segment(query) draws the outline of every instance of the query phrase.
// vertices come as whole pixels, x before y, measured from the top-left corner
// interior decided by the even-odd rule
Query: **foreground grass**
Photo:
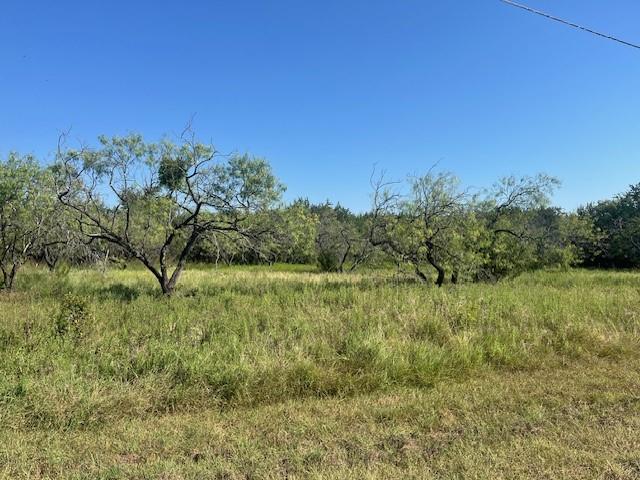
[[[573,272],[532,274],[497,285],[471,285],[434,289],[386,275],[321,275],[301,268],[294,272],[255,269],[190,270],[176,298],[159,298],[151,281],[143,271],[74,271],[62,278],[34,269],[24,274],[17,292],[0,297],[0,470],[8,478],[202,478],[204,472],[215,478],[398,476],[432,477],[637,478],[640,472],[637,430],[640,425],[639,403],[640,275],[633,273]],[[86,304],[86,312],[61,307],[66,292],[76,292],[70,306]]]
[[[576,364],[559,369],[543,368],[533,373],[517,372],[485,374],[462,383],[443,383],[431,389],[399,389],[393,393],[364,395],[343,399],[313,399],[290,401],[268,406],[116,419],[98,428],[50,430],[34,429],[7,431],[0,441],[0,474],[7,478],[143,479],[152,478],[170,479],[325,478],[357,478],[608,479],[635,479],[640,478],[640,359],[632,358],[621,360],[599,359],[587,364]]]

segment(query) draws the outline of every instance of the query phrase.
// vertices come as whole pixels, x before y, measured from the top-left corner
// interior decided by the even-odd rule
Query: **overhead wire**
[[[563,19],[533,8],[521,3],[516,2],[512,0],[498,0],[503,3],[529,12],[546,18],[587,32],[619,43],[636,49],[640,49],[640,45],[629,42],[608,34],[602,33],[589,28]]]

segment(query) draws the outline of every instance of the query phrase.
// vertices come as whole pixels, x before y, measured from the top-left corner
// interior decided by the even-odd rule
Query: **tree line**
[[[62,263],[70,265],[138,261],[152,274],[164,295],[172,295],[188,262],[220,264],[294,263],[317,264],[322,271],[345,272],[364,267],[388,266],[409,267],[419,280],[438,284],[497,280],[529,270],[551,266],[584,266],[606,268],[632,268],[640,266],[640,183],[610,200],[589,204],[572,213],[550,206],[550,198],[560,182],[547,175],[502,178],[489,188],[474,191],[463,187],[454,175],[431,168],[421,175],[394,182],[381,174],[371,176],[371,209],[359,214],[333,203],[314,204],[303,198],[286,205],[280,201],[284,188],[265,159],[245,154],[222,155],[213,145],[202,143],[187,129],[176,143],[165,139],[151,144],[136,133],[120,137],[99,137],[97,147],[68,148],[65,136],[61,137],[53,164],[45,166],[32,155],[10,154],[0,162],[0,289],[11,289],[21,266],[30,261],[45,263],[52,270]]]

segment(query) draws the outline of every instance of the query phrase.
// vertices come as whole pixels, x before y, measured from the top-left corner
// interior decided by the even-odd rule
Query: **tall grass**
[[[0,428],[89,428],[123,416],[140,416],[169,411],[262,404],[303,397],[344,396],[403,387],[426,388],[447,379],[459,379],[487,369],[535,369],[542,365],[600,356],[616,356],[637,348],[640,330],[640,273],[575,271],[533,273],[496,285],[478,284],[430,288],[385,272],[345,275],[316,273],[307,268],[199,268],[189,269],[176,296],[168,300],[158,295],[150,275],[138,269],[115,271],[74,270],[59,276],[32,267],[23,273],[16,292],[0,295]]]

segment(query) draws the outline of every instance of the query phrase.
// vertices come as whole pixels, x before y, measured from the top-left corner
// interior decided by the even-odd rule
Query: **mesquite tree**
[[[319,217],[315,241],[318,263],[322,271],[337,272],[353,271],[366,261],[372,253],[372,248],[362,230],[364,222],[361,217],[354,215],[347,209],[339,205],[335,207],[328,203],[323,205],[315,207]]]
[[[47,246],[53,240],[47,236],[49,223],[55,218],[56,202],[49,172],[41,168],[33,156],[21,156],[16,153],[10,153],[6,161],[0,161],[0,289],[10,290],[13,286],[17,272],[27,259],[36,251]]]
[[[543,174],[532,176],[525,176],[518,178],[511,176],[500,179],[485,195],[485,199],[478,204],[477,208],[479,215],[484,221],[488,240],[481,249],[486,261],[479,273],[481,277],[496,280],[502,276],[529,268],[539,260],[540,253],[536,251],[549,235],[549,229],[544,220],[550,211],[546,209],[550,202],[550,197],[560,183],[556,178]]]
[[[372,244],[385,250],[399,261],[410,264],[421,281],[429,280],[423,267],[428,266],[434,269],[436,274],[435,285],[440,286],[444,283],[448,267],[453,281],[457,281],[458,264],[463,255],[459,242],[465,233],[465,219],[466,192],[460,190],[457,178],[447,173],[434,173],[431,169],[427,174],[409,179],[408,184],[409,188],[407,193],[398,192],[393,183],[385,183],[382,178],[373,184],[373,209],[370,215],[369,239]]]
[[[123,137],[99,137],[100,148],[65,149],[61,146],[58,150],[57,173],[59,201],[73,214],[80,230],[90,241],[101,240],[115,245],[129,256],[138,260],[155,276],[164,295],[171,295],[184,269],[188,256],[200,238],[207,232],[228,232],[249,241],[261,233],[250,228],[249,218],[274,204],[284,189],[274,176],[268,163],[263,159],[243,155],[221,156],[213,146],[198,142],[192,134],[182,136],[178,144],[165,140],[155,143],[146,143],[140,135],[133,134]]]
[[[36,243],[29,256],[38,264],[42,263],[46,265],[50,271],[54,271],[60,264],[71,265],[96,263],[100,257],[99,245],[86,243],[85,239],[77,227],[74,217],[57,201],[54,190],[50,186],[50,199],[54,202],[55,214],[46,218],[43,224],[45,231],[39,242]]]
[[[369,216],[370,220],[369,241],[393,256],[397,261],[410,264],[419,278],[427,281],[424,266],[434,268],[436,275],[435,285],[442,286],[449,273],[452,284],[460,278],[496,280],[502,276],[518,272],[536,265],[540,265],[570,253],[569,239],[562,235],[554,211],[546,208],[550,195],[558,184],[556,179],[542,174],[532,177],[506,177],[497,182],[482,201],[460,189],[458,179],[451,174],[434,172],[433,168],[423,176],[410,178],[405,192],[397,183],[385,183],[382,178],[373,183],[373,209]]]

